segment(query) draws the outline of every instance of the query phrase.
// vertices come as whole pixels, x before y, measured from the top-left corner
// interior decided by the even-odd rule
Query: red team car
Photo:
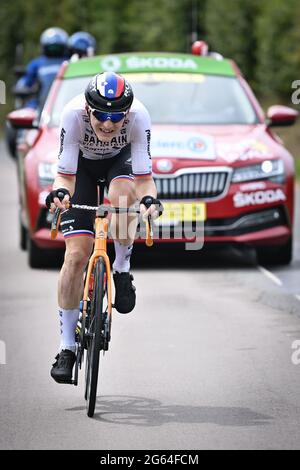
[[[151,150],[154,176],[158,191],[158,197],[164,202],[165,212],[155,227],[157,242],[194,242],[204,236],[204,243],[251,245],[256,248],[259,263],[288,264],[292,258],[293,217],[294,209],[294,159],[273,131],[273,126],[294,124],[298,114],[295,110],[281,106],[272,106],[265,115],[235,62],[219,57],[205,57],[188,54],[150,53],[131,53],[88,58],[64,64],[53,85],[41,115],[38,121],[31,110],[18,110],[8,116],[13,125],[29,129],[18,149],[18,169],[19,179],[21,248],[27,247],[30,267],[46,266],[50,250],[64,247],[62,235],[55,241],[50,240],[49,231],[52,216],[47,210],[44,203],[56,173],[56,162],[59,146],[59,121],[64,105],[76,95],[83,92],[90,77],[102,71],[114,71],[125,76],[132,84],[135,94],[149,111],[152,121]]]

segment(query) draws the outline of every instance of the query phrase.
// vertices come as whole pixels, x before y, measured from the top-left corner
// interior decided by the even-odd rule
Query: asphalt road
[[[225,449],[300,449],[300,363],[300,353],[292,349],[293,342],[300,339],[300,232],[298,224],[294,260],[290,267],[270,271],[257,266],[252,252],[242,253],[231,250],[196,254],[157,253],[155,248],[145,256],[136,250],[133,265],[138,297],[136,310],[130,315],[114,314],[111,349],[101,363],[100,388],[94,420],[86,416],[83,394],[83,372],[78,387],[56,384],[50,377],[49,372],[58,344],[58,324],[56,300],[57,270],[30,270],[27,265],[26,254],[18,249],[16,176],[14,163],[6,156],[2,145],[0,158],[1,270],[0,360],[7,363],[0,365],[0,449]]]

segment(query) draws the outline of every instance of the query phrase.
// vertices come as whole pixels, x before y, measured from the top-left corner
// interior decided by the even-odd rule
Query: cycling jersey
[[[130,144],[120,151],[117,158],[113,158],[102,160],[95,160],[79,157],[77,174],[76,178],[75,191],[72,197],[72,204],[86,204],[92,206],[97,206],[97,181],[100,177],[105,179],[107,188],[109,188],[112,181],[117,180],[122,180],[133,181],[134,178],[132,174]],[[83,236],[93,236],[93,230],[95,214],[94,212],[72,208],[63,212],[61,216],[61,224],[62,232],[64,237]]]
[[[61,120],[60,135],[60,148],[58,158],[58,175],[67,176],[76,174],[78,165],[78,159],[83,158],[94,160],[115,159],[123,148],[131,144],[131,149],[132,171],[135,177],[151,175],[152,169],[150,150],[150,118],[148,112],[141,102],[135,99],[129,111],[119,132],[108,141],[102,141],[98,139],[90,123],[90,120],[86,110],[86,103],[84,94],[80,94],[68,103],[64,109]]]

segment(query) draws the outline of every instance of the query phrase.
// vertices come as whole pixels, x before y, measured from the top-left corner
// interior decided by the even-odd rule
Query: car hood
[[[257,125],[197,126],[177,126],[154,125],[152,130],[151,143],[151,149],[152,157],[162,159],[182,159],[185,166],[192,166],[201,164],[206,165],[210,163],[219,165],[230,164],[237,166],[242,162],[250,161],[254,163],[262,160],[266,158],[274,158],[276,154],[276,148],[278,144],[269,134],[264,124]]]

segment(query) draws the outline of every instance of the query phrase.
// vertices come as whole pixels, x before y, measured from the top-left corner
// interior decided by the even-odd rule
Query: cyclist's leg
[[[64,317],[66,328],[66,332],[63,328],[62,341],[62,345],[67,346],[66,342],[70,337],[74,337],[71,329],[78,319],[79,313],[79,304],[82,297],[83,281],[83,273],[92,249],[94,236],[93,228],[94,218],[94,213],[81,210],[76,210],[71,208],[63,213],[61,219],[61,228],[66,244],[66,249],[64,261],[59,278],[58,296],[59,314]],[[97,188],[95,183],[87,171],[87,163],[82,156],[79,160],[74,196],[72,198],[72,203],[95,205],[97,198]],[[66,340],[63,338],[66,334]]]
[[[113,165],[108,173],[107,179],[109,188],[108,196],[111,203],[114,207],[129,207],[135,203],[136,197],[134,179],[132,172],[130,146],[130,144],[121,151],[115,164]],[[118,241],[121,245],[132,245],[135,236],[137,223],[137,216],[133,214],[113,214],[111,223],[111,227],[113,238]]]
[[[64,261],[59,277],[58,298],[60,329],[61,337],[60,352],[54,365],[51,371],[51,375],[56,381],[61,382],[70,380],[72,376],[72,370],[75,360],[75,330],[79,315],[79,304],[82,296],[83,284],[83,273],[93,246],[93,214],[86,211],[78,211],[71,209],[63,213],[61,219],[61,226],[66,244],[66,249]],[[80,159],[76,180],[75,192],[72,198],[73,203],[84,203],[95,205],[96,201],[96,186],[91,179],[85,169],[85,163]]]
[[[83,275],[93,244],[93,239],[83,235],[82,237],[70,238],[66,240],[66,250],[64,263],[60,273],[59,282],[58,295],[60,330],[60,351],[58,355],[51,371],[51,376],[58,382],[67,382],[71,381],[72,375],[72,371],[75,361],[75,331],[79,315],[79,304],[82,297],[83,287]]]
[[[82,297],[83,289],[83,274],[93,247],[93,237],[85,236],[76,236],[72,237],[71,235],[65,240],[66,248],[64,261],[59,278],[58,301],[60,307],[64,309],[74,309],[79,307],[79,304]]]
[[[137,219],[136,215],[128,214],[113,214],[112,218],[111,229],[112,235],[114,239],[115,252],[116,256],[113,264],[115,288],[116,286],[115,308],[121,313],[128,313],[134,308],[136,299],[135,292],[135,288],[132,284],[133,276],[129,273],[130,267],[130,261],[137,225]],[[136,200],[135,187],[130,160],[130,145],[119,154],[117,163],[111,169],[108,174],[108,179],[109,191],[108,196],[113,206],[118,207],[130,207]]]

